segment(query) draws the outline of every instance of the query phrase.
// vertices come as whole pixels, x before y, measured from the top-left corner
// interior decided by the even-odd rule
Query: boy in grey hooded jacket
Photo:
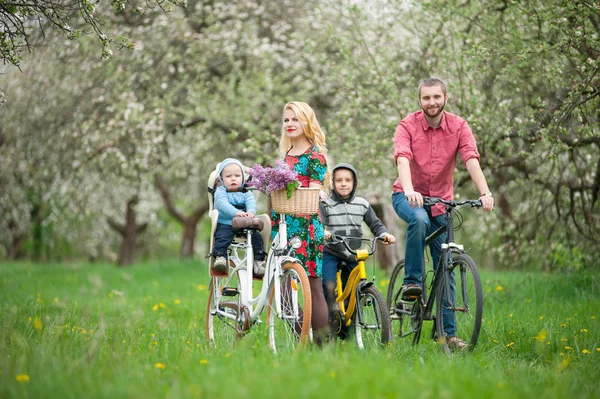
[[[332,234],[349,237],[362,238],[362,222],[364,221],[375,236],[385,235],[386,239],[385,244],[395,244],[395,237],[389,233],[366,199],[355,196],[357,184],[357,172],[351,164],[345,163],[335,165],[332,171],[333,186],[331,196],[326,200],[327,205],[320,204],[320,212],[325,228],[325,239],[329,240]],[[337,270],[340,263],[345,262],[346,266],[341,270],[343,284],[345,285],[351,271],[358,263],[350,252],[346,248],[343,243],[336,243],[328,242],[324,247],[323,270],[323,283],[327,300],[331,311],[335,300],[334,290]],[[353,249],[360,248],[361,240],[349,240],[348,244]]]

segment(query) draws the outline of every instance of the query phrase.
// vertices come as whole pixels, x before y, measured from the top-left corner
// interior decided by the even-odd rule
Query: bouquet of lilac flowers
[[[248,169],[248,174],[252,176],[252,179],[247,184],[256,188],[267,195],[269,195],[274,192],[286,189],[287,198],[290,199],[294,191],[300,186],[300,182],[297,178],[297,173],[291,170],[283,160],[277,160],[274,168],[268,167],[264,167],[259,164],[255,164],[253,167]]]

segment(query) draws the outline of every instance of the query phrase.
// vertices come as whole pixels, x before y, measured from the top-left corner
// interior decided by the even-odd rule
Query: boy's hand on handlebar
[[[386,233],[387,234],[383,234],[383,242],[386,246],[387,245],[395,244],[396,240],[394,236]]]
[[[332,236],[330,231],[326,230],[324,232],[324,239],[328,241],[329,240],[330,240]]]

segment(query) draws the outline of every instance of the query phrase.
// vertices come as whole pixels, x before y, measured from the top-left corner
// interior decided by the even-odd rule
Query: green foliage
[[[431,397],[504,398],[508,397],[593,398],[598,393],[600,314],[598,277],[591,274],[483,272],[485,299],[483,333],[474,352],[446,357],[425,331],[419,347],[414,347],[406,340],[396,341],[385,350],[362,353],[350,341],[304,350],[288,358],[274,356],[267,347],[264,324],[257,326],[234,348],[209,348],[204,333],[208,280],[206,265],[193,262],[184,263],[164,261],[137,265],[127,269],[118,269],[106,264],[46,264],[12,263],[0,265],[0,391],[2,397],[218,397],[225,393],[237,397],[396,397],[400,394],[412,397]],[[385,279],[380,284],[385,290]]]

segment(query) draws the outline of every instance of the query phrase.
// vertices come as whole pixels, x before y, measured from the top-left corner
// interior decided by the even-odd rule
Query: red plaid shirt
[[[399,123],[394,138],[394,160],[396,164],[399,156],[407,158],[410,164],[412,183],[415,191],[427,196],[439,197],[448,200],[453,199],[453,176],[456,165],[456,156],[459,151],[464,164],[468,159],[475,158],[480,159],[475,140],[470,128],[465,120],[444,110],[440,126],[436,128],[430,127],[422,110],[410,114]],[[431,210],[434,217],[444,213],[444,206],[439,204]],[[398,178],[393,185],[393,191],[398,192],[404,191]]]

